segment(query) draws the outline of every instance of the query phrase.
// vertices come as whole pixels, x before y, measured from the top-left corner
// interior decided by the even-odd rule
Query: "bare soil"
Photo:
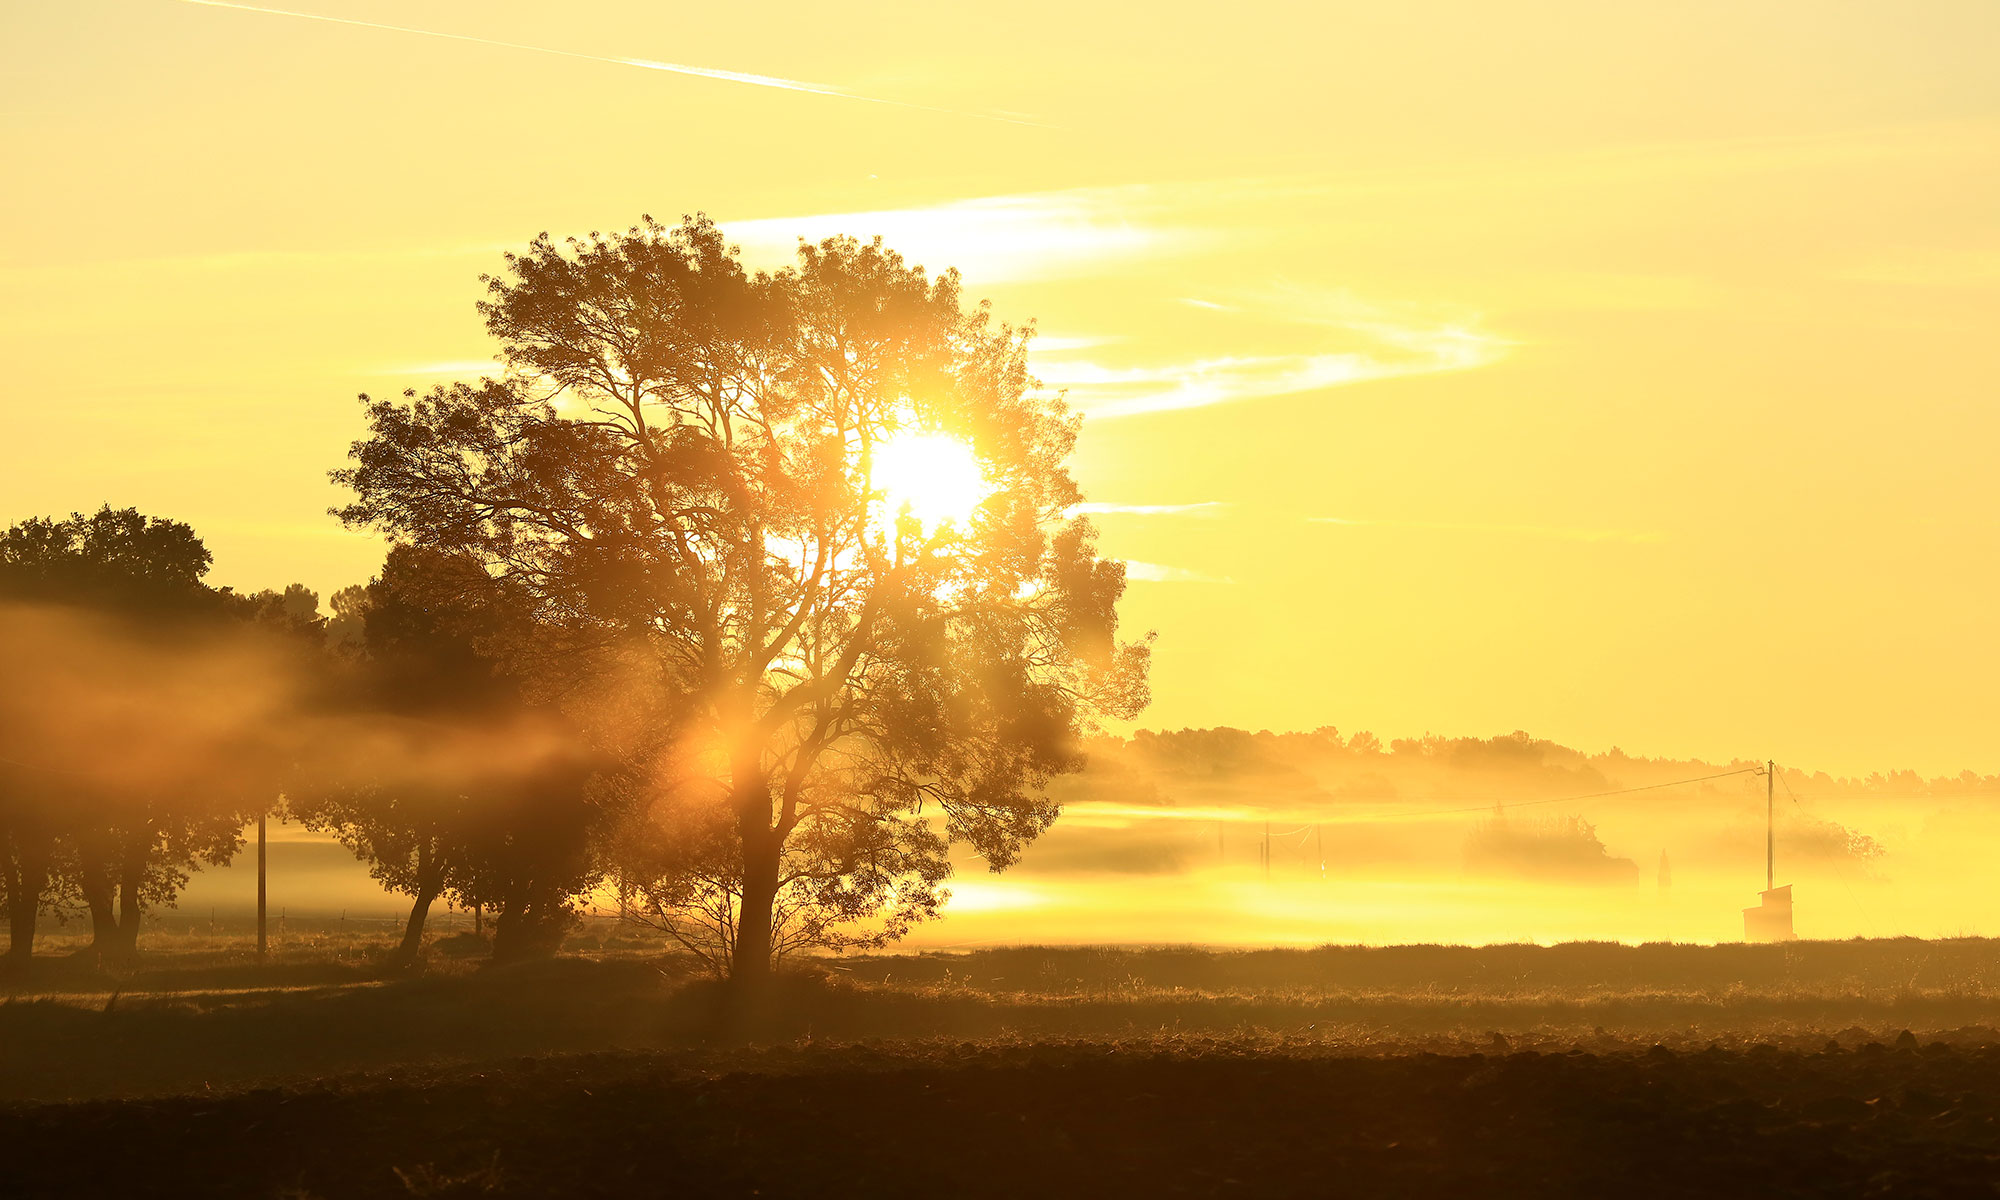
[[[1683,1195],[1970,1196],[2000,1192],[2000,945],[1903,942],[1780,947],[1433,947],[1230,955],[1187,950],[1024,950],[848,961],[788,982],[748,1023],[722,992],[645,957],[577,958],[499,971],[458,964],[417,979],[380,978],[353,964],[264,968],[157,956],[147,971],[114,980],[75,976],[56,966],[0,1007],[0,1193],[9,1196],[524,1196]]]
[[[1352,1056],[1123,1044],[798,1050],[697,1064],[663,1054],[564,1056],[202,1096],[11,1108],[0,1119],[0,1160],[9,1164],[9,1194],[250,1197],[755,1195],[781,1196],[1452,1195],[1669,1195],[1990,1196],[2000,1173],[2000,1048],[1906,1043],[1804,1053],[1778,1049]]]

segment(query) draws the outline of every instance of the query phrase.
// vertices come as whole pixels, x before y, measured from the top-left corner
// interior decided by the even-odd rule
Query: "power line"
[[[0,756],[0,764],[17,767],[25,770],[38,771],[47,773],[82,777],[87,773],[71,769],[24,762]]]

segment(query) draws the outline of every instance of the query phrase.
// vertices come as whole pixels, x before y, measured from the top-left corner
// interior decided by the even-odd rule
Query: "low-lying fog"
[[[1009,943],[1127,943],[1278,944],[1612,940],[1730,941],[1743,937],[1742,912],[1765,885],[1766,782],[1755,763],[1672,762],[1576,752],[1518,734],[1489,740],[1436,738],[1380,744],[1367,733],[1345,739],[1332,731],[1278,736],[1214,729],[1097,742],[1087,772],[1059,781],[1064,816],[1004,875],[961,853],[945,917],[918,929],[905,946],[943,948]],[[1927,782],[1907,773],[1839,781],[1781,764],[1776,797],[1776,883],[1794,885],[1800,937],[2000,935],[2000,898],[1986,885],[2000,836],[2000,778],[1969,776]],[[401,901],[380,891],[342,847],[292,826],[272,826],[270,910],[300,916],[401,917]],[[166,926],[243,912],[254,898],[254,851],[247,847],[232,866],[197,874]],[[1691,785],[1653,786],[1731,771],[1741,772]]]

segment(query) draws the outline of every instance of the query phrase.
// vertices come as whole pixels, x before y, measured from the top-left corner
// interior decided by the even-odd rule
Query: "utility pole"
[[[267,806],[260,808],[257,821],[257,955],[260,965],[266,961],[267,953]]]
[[[1774,889],[1774,760],[1767,760],[1767,891]]]

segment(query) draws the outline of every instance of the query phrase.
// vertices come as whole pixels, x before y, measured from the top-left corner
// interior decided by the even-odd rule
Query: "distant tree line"
[[[1556,797],[1703,776],[1744,767],[1762,767],[1762,760],[1710,760],[1639,757],[1617,749],[1587,752],[1518,730],[1491,737],[1427,735],[1383,740],[1367,730],[1347,735],[1330,725],[1309,731],[1281,732],[1224,727],[1136,732],[1129,737],[1092,738],[1088,770],[1061,781],[1059,793],[1107,795],[1149,779],[1169,779],[1212,802],[1237,793],[1245,803],[1260,803],[1275,792],[1288,799],[1420,799],[1455,796]],[[1783,785],[1802,798],[1946,799],[2000,796],[2000,776],[1969,771],[1927,778],[1909,769],[1842,778],[1780,762],[1778,766]]]

